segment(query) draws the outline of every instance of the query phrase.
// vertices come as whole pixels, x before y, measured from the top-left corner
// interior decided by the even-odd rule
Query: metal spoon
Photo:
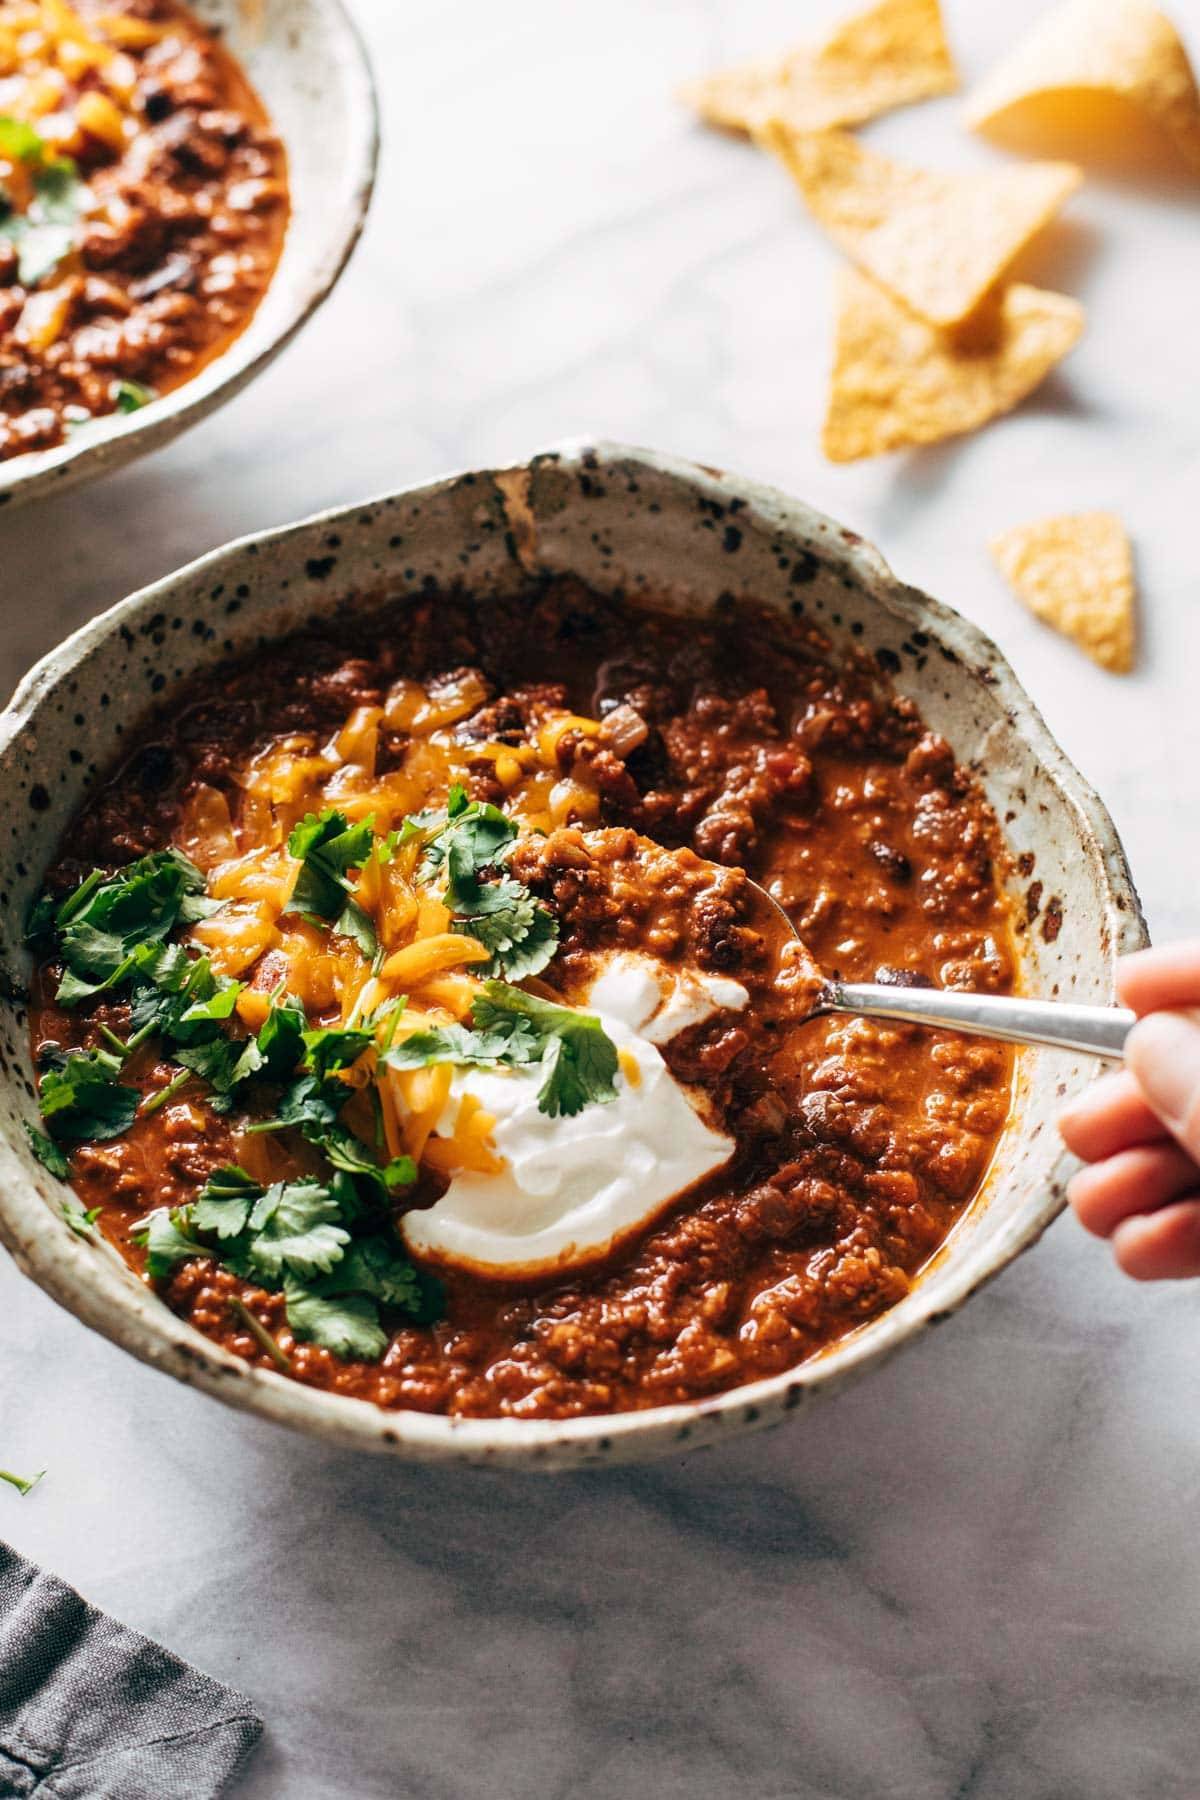
[[[1109,1059],[1119,1060],[1137,1015],[1127,1009],[959,991],[872,983],[846,983],[821,975],[815,986],[810,1015],[843,1014],[902,1021],[1013,1042],[1061,1048]],[[797,929],[780,903],[756,882],[747,878],[749,887],[778,913],[811,967],[811,957]]]

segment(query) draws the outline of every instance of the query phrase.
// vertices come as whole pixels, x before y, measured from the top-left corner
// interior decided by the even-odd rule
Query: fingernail
[[[1200,1011],[1193,1009],[1154,1012],[1138,1022],[1129,1036],[1125,1058],[1151,1107],[1172,1130],[1182,1129],[1194,1115],[1200,1095]]]

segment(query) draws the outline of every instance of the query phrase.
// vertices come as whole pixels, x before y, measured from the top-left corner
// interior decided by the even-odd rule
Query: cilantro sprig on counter
[[[0,1481],[14,1488],[22,1498],[27,1497],[38,1485],[45,1476],[46,1471],[42,1470],[31,1477],[23,1477],[9,1470],[0,1469]]]

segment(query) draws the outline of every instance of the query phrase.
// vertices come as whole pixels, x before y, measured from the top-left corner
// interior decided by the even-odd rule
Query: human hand
[[[1137,952],[1119,963],[1116,986],[1120,1000],[1140,1016],[1126,1043],[1124,1069],[1104,1076],[1063,1111],[1058,1124],[1067,1146],[1089,1165],[1070,1180],[1067,1197],[1084,1229],[1111,1240],[1116,1263],[1129,1275],[1142,1281],[1200,1275],[1200,940]]]

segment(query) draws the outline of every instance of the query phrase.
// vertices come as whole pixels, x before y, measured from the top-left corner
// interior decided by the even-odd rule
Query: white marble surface
[[[1200,1292],[1136,1290],[1113,1275],[1102,1252],[1066,1220],[954,1322],[863,1387],[773,1436],[643,1471],[540,1480],[421,1471],[313,1448],[166,1382],[83,1330],[6,1266],[0,1268],[0,1462],[50,1471],[29,1501],[0,1490],[0,1533],[101,1603],[255,1697],[269,1729],[238,1800],[649,1796],[649,1800],[1192,1800],[1200,1761]],[[1195,771],[1200,760],[1200,443],[1196,405],[1200,200],[1194,187],[1091,184],[1028,268],[1087,300],[1092,329],[1070,364],[1024,412],[969,442],[845,470],[824,465],[815,446],[828,341],[830,261],[777,172],[745,148],[695,130],[668,100],[673,81],[734,52],[772,47],[835,7],[824,0],[527,0],[515,9],[469,0],[359,0],[386,97],[384,170],[367,239],[335,299],[263,381],[172,450],[95,488],[0,521],[0,680],[6,686],[57,637],[133,587],[238,532],[570,434],[598,432],[679,451],[780,483],[876,539],[902,574],[967,610],[1001,641],[1068,748],[1112,804],[1159,936],[1200,928]],[[1145,600],[1145,656],[1134,679],[1109,680],[1019,612],[985,562],[988,532],[1047,510],[1117,505],[1135,533]],[[984,161],[947,101],[882,121],[871,140],[932,162]],[[965,70],[978,71],[1040,0],[947,0]],[[1200,50],[1200,0],[1172,1]]]

